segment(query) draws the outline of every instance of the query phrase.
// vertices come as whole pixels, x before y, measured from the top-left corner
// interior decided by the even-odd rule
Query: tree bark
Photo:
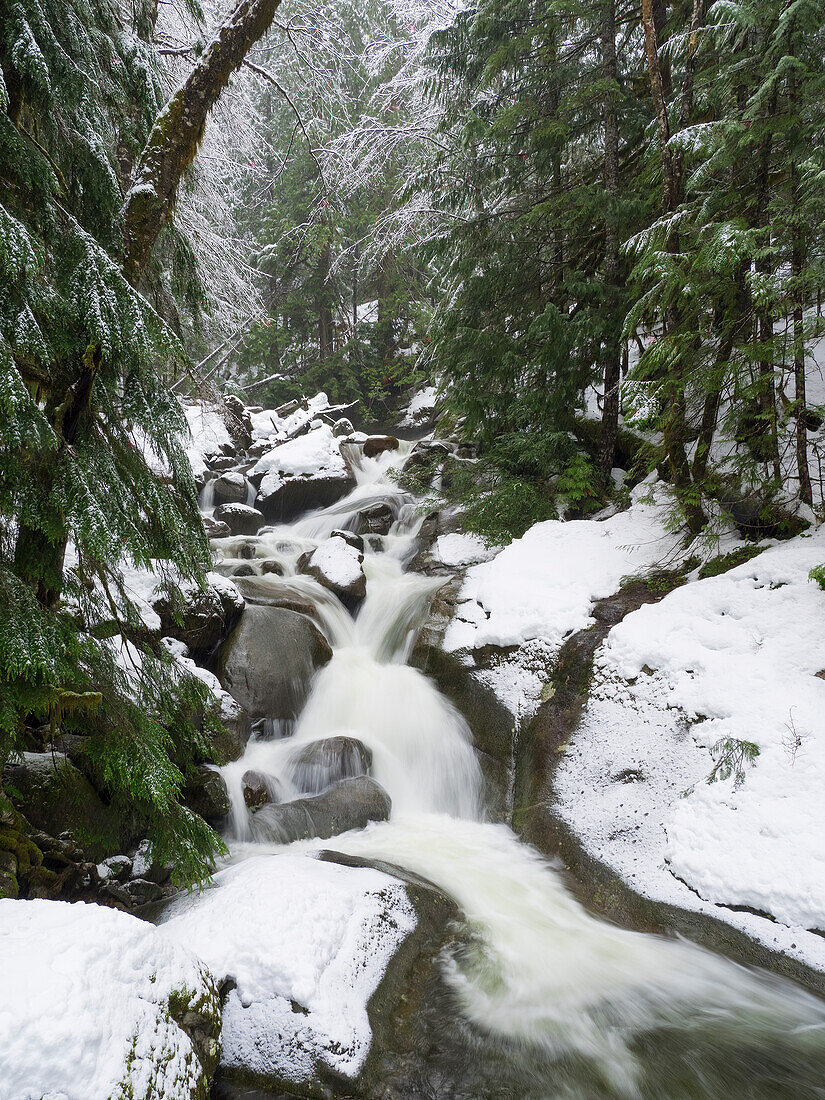
[[[224,20],[190,74],[169,101],[157,119],[138,163],[124,206],[125,233],[123,271],[129,282],[136,286],[142,277],[158,234],[172,217],[179,184],[184,171],[194,158],[202,137],[207,117],[232,75],[242,64],[249,50],[269,29],[281,0],[241,0],[232,13]]]
[[[610,83],[606,90],[604,104],[604,184],[607,197],[605,227],[604,277],[609,315],[609,328],[604,345],[604,398],[599,456],[599,466],[607,477],[613,467],[618,430],[620,365],[620,334],[614,319],[619,260],[619,238],[615,207],[619,185],[618,153],[619,139],[615,96],[617,77],[617,62],[615,38],[616,26],[615,0],[603,0],[601,37],[602,59],[605,80]]]

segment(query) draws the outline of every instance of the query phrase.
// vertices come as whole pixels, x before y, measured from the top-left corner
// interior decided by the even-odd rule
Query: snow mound
[[[644,483],[634,489],[632,507],[605,520],[547,521],[535,525],[491,560],[471,568],[459,594],[457,612],[447,631],[444,644],[446,650],[491,646],[516,646],[533,639],[541,639],[559,646],[566,635],[590,625],[592,603],[617,591],[623,577],[657,565],[673,565],[678,557],[679,536],[666,529],[670,504],[664,487]]]
[[[39,900],[27,901],[0,900],[0,973],[3,979],[0,1006],[0,1095],[5,1100],[88,1100],[131,1096],[175,1100],[202,1095],[205,1083],[202,1067],[189,1037],[172,1016],[182,1019],[187,1007],[208,1013],[218,1025],[220,1004],[214,983],[203,966],[184,948],[159,934],[154,927],[128,914],[91,904]]]
[[[432,552],[435,559],[445,565],[455,567],[465,565],[476,564],[487,561],[496,556],[497,550],[489,548],[479,537],[473,534],[456,532],[442,535],[437,538]]]
[[[319,861],[307,855],[276,854],[252,857],[217,874],[210,889],[181,899],[166,914],[160,932],[193,948],[218,976],[232,975],[237,982],[225,1005],[222,1062],[229,1067],[245,1068],[259,1077],[303,1081],[313,1076],[319,1063],[344,1076],[356,1078],[369,1052],[372,1035],[366,1007],[398,946],[415,929],[415,912],[402,882],[370,868],[352,868]]]
[[[825,930],[825,730],[821,721],[825,708],[825,631],[825,594],[807,577],[811,568],[825,560],[825,530],[776,546],[727,573],[678,588],[657,604],[642,607],[614,628],[598,657],[588,712],[556,776],[562,811],[588,846],[644,891],[696,907],[709,901],[716,914],[741,926],[766,925],[783,949],[797,955],[806,929]],[[808,936],[808,954],[825,963],[821,937]],[[791,930],[792,943],[757,914],[766,914]],[[720,906],[743,908],[751,913],[724,912]],[[707,782],[717,765],[722,765],[715,782]]]
[[[285,440],[331,407],[326,393],[320,392],[306,402],[306,409],[301,404],[288,414],[282,417],[274,410],[265,410],[250,414],[253,440],[276,439]]]
[[[251,472],[252,476],[264,474],[259,495],[264,498],[276,492],[287,479],[294,477],[343,478],[349,475],[338,441],[334,436],[331,427],[326,424],[321,424],[306,434],[276,446],[260,458]]]

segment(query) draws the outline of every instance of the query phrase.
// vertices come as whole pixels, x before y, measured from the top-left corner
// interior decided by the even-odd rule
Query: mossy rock
[[[125,839],[124,824],[111,807],[106,806],[87,778],[61,753],[22,753],[18,762],[7,764],[3,774],[4,785],[14,804],[32,826],[52,836],[68,831],[91,859],[99,860],[121,849]]]

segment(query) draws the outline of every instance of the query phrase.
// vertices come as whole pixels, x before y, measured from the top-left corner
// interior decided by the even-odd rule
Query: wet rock
[[[369,436],[365,441],[363,445],[363,453],[366,458],[372,458],[388,451],[396,451],[399,447],[399,439],[393,436],[385,435],[387,436]]]
[[[319,794],[276,805],[265,805],[251,816],[252,835],[259,841],[286,843],[301,839],[319,838],[324,839],[354,829],[364,828],[371,821],[383,821],[389,818],[391,803],[389,795],[374,779],[364,775],[343,780]]]
[[[218,506],[215,510],[214,516],[216,521],[220,521],[228,526],[233,536],[255,535],[265,523],[265,519],[263,515],[258,509],[242,503],[230,503]]]
[[[275,778],[255,770],[247,770],[242,777],[242,784],[244,800],[247,807],[254,809],[269,803],[279,803],[281,799],[281,786]]]
[[[243,564],[236,567],[232,570],[231,575],[234,578],[241,578],[256,576],[256,571],[250,564]]]
[[[323,791],[341,780],[369,774],[372,764],[372,751],[359,740],[348,736],[338,735],[310,743],[295,750],[289,760],[290,778],[301,793],[313,795]]]
[[[228,503],[244,503],[247,496],[247,485],[245,476],[237,471],[226,473],[215,479],[213,484],[214,500],[217,505]]]
[[[237,588],[229,580],[210,573],[206,589],[201,590],[193,585],[182,586],[180,600],[164,594],[153,601],[153,608],[161,620],[162,633],[185,644],[192,653],[198,654],[211,652],[231,630],[244,610],[244,600]]]
[[[202,817],[210,824],[216,825],[220,823],[229,815],[231,807],[225,781],[218,771],[206,765],[202,765],[191,775],[187,778],[183,793],[183,801],[192,811]]]
[[[257,503],[268,522],[278,524],[288,522],[304,513],[329,506],[337,502],[355,487],[355,478],[346,475],[332,476],[319,474],[315,476],[297,476],[288,478],[270,492],[266,493],[266,486],[263,482]]]
[[[161,886],[155,883],[145,879],[133,879],[126,883],[123,888],[128,895],[134,905],[139,906],[160,900],[163,896],[163,890]]]
[[[219,521],[207,516],[203,516],[203,522],[204,528],[208,539],[217,539],[230,537],[232,533],[231,529],[227,523]]]
[[[344,437],[350,435],[355,431],[352,422],[346,418],[341,418],[335,422],[332,429],[333,435],[337,438]]]
[[[232,469],[237,465],[237,461],[235,457],[222,454],[212,455],[205,458],[205,463],[209,469],[215,472],[220,473],[226,472]]]
[[[62,753],[23,753],[19,762],[7,764],[3,770],[3,785],[15,806],[31,825],[54,837],[67,832],[81,841],[85,852],[94,860],[100,860],[123,847],[126,825],[113,810],[105,805],[87,778]]]
[[[241,578],[238,585],[248,603],[271,607],[277,607],[292,611],[312,619],[315,615],[315,607],[310,599],[302,596],[287,582],[279,584],[273,573],[264,578],[256,576]]]
[[[483,683],[473,673],[473,669],[462,663],[460,659],[433,646],[418,644],[414,650],[410,663],[432,678],[440,691],[462,714],[470,727],[476,747],[501,765],[509,765],[515,721],[510,711],[498,698],[494,690]]]
[[[391,507],[385,503],[379,503],[359,512],[356,529],[358,534],[365,535],[373,534],[384,535],[388,534],[395,520],[395,516]]]
[[[311,620],[293,611],[261,604],[250,604],[220,653],[218,674],[222,684],[244,709],[253,721],[262,718],[294,718],[304,703],[314,671],[331,660],[332,652],[324,637]]]
[[[354,610],[366,595],[366,579],[362,566],[364,554],[338,535],[328,539],[309,555],[302,557],[299,561],[299,568],[317,580],[321,585],[334,593],[348,609]]]
[[[284,567],[279,561],[272,559],[267,559],[262,561],[260,566],[262,575],[283,575],[284,571]]]

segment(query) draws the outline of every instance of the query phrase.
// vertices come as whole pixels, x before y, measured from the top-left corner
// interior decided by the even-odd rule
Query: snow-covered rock
[[[417,392],[411,400],[399,422],[401,426],[416,427],[427,423],[433,419],[437,398],[437,387],[429,386]]]
[[[233,975],[238,987],[229,994],[224,1011],[222,1064],[230,1071],[241,1071],[269,1084],[298,1084],[325,1072],[346,1079],[356,1079],[364,1064],[373,1038],[367,1007],[397,949],[416,926],[415,911],[402,882],[374,869],[338,866],[304,855],[280,854],[254,857],[220,872],[206,891],[180,898],[166,913],[159,933],[194,950],[218,977]]]
[[[259,459],[249,475],[255,481],[260,480],[257,504],[270,521],[285,521],[305,510],[325,506],[338,500],[354,483],[341,452],[340,444],[329,425],[322,423],[305,434],[277,445]]]
[[[183,946],[136,917],[94,904],[1,900],[0,905],[0,1095],[6,1100],[84,1100],[139,1097],[185,1100],[205,1095],[219,1055],[220,1003],[217,988],[206,968]]]
[[[364,554],[341,536],[335,535],[324,541],[307,557],[305,571],[317,579],[319,583],[334,593],[347,607],[352,607],[366,596],[366,579],[363,569]]]
[[[597,659],[588,711],[556,775],[561,811],[583,843],[643,894],[718,915],[784,952],[825,967],[825,943],[804,929],[825,930],[825,807],[822,792],[825,769],[825,632],[825,594],[807,577],[811,568],[825,560],[825,530],[775,546],[725,574],[690,583],[634,613],[613,629]]]

